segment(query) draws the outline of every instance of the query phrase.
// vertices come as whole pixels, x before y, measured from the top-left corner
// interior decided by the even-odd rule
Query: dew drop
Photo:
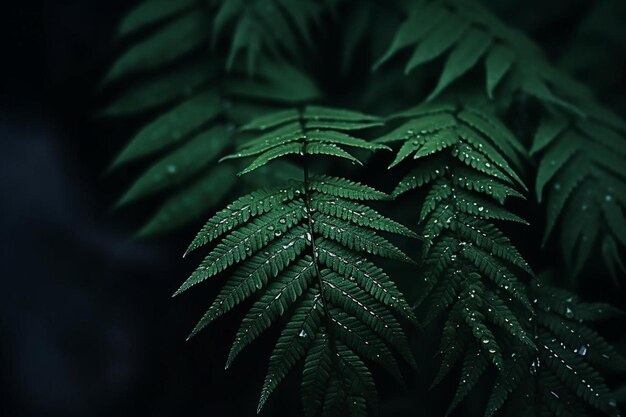
[[[587,353],[587,346],[583,345],[578,349],[578,355],[583,356],[585,356]]]
[[[539,358],[535,358],[537,359],[531,363],[529,372],[530,370],[531,375],[535,375],[537,373],[540,366],[540,362]]]
[[[307,337],[307,334],[305,330],[304,329],[299,333],[299,337],[303,337],[301,338]]]

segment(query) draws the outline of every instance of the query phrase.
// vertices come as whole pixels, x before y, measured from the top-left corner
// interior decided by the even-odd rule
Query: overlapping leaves
[[[234,269],[211,306],[195,328],[192,335],[251,296],[260,294],[242,321],[227,361],[227,368],[241,351],[282,315],[287,318],[287,323],[275,346],[259,402],[259,410],[277,386],[298,361],[305,360],[302,382],[303,402],[307,415],[338,415],[349,410],[357,416],[375,408],[376,392],[372,376],[364,361],[376,362],[398,378],[402,378],[392,349],[410,363],[415,364],[400,319],[415,322],[412,310],[388,276],[368,259],[369,255],[410,262],[410,258],[381,235],[380,231],[415,237],[412,231],[364,205],[361,201],[387,199],[386,195],[370,187],[341,178],[309,175],[305,164],[304,180],[256,191],[236,200],[211,218],[193,241],[188,252],[217,241],[199,267],[179,289],[176,295],[227,270]],[[303,110],[283,111],[255,119],[245,129],[265,131],[232,156],[237,158],[255,156],[255,160],[242,172],[250,172],[274,159],[293,154],[307,158],[320,154],[355,160],[343,147],[374,149],[382,147],[341,132],[377,124],[376,118],[355,112],[318,107],[308,107]]]
[[[453,82],[480,65],[484,65],[487,95],[493,98],[496,87],[502,84],[503,98],[510,98],[512,92],[522,92],[534,97],[545,107],[546,119],[538,131],[533,151],[542,150],[554,141],[555,145],[542,156],[537,177],[537,191],[539,196],[548,179],[559,176],[552,185],[557,187],[548,191],[547,215],[548,219],[547,236],[558,221],[563,221],[561,245],[567,264],[575,277],[586,263],[593,249],[601,248],[606,263],[615,277],[618,269],[624,269],[620,260],[623,243],[624,213],[623,207],[614,196],[624,187],[624,153],[626,124],[609,110],[598,105],[586,88],[549,64],[539,49],[523,34],[506,25],[478,2],[455,0],[410,3],[408,17],[398,31],[388,51],[378,64],[383,63],[405,48],[414,48],[405,68],[406,72],[441,56],[447,55],[439,80],[429,99],[436,97]],[[605,239],[595,239],[601,229],[610,230]],[[602,182],[605,176],[610,176],[611,187]],[[559,135],[563,140],[553,140]]]
[[[518,277],[522,272],[531,273],[529,266],[507,237],[492,223],[496,220],[524,222],[502,206],[508,196],[522,196],[515,188],[524,187],[511,162],[519,161],[524,151],[511,133],[494,118],[474,108],[445,105],[425,105],[399,115],[407,121],[377,141],[387,143],[398,141],[402,144],[391,167],[412,156],[414,169],[397,185],[394,196],[418,188],[428,190],[422,205],[419,221],[422,226],[424,264],[423,269],[424,282],[417,302],[425,306],[425,325],[448,309],[441,342],[442,367],[436,381],[440,381],[457,361],[465,355],[462,381],[450,408],[454,408],[477,381],[490,363],[501,369],[504,361],[503,342],[513,339],[532,348],[533,343],[518,319],[519,311],[532,309],[524,287]]]
[[[322,12],[331,5],[332,1],[321,3],[292,0],[271,0],[267,1],[253,0],[145,0],[132,10],[121,23],[118,34],[123,37],[131,36],[159,27],[146,38],[136,44],[118,61],[109,74],[109,78],[115,78],[129,68],[134,72],[148,68],[155,60],[163,64],[172,62],[194,50],[210,44],[215,50],[221,41],[225,41],[228,54],[222,65],[230,71],[238,65],[245,67],[248,73],[254,73],[261,59],[266,60],[271,57],[281,61],[286,54],[293,57],[303,44],[312,45],[311,33]],[[246,56],[243,61],[238,59],[243,52]]]
[[[558,416],[619,415],[615,402],[601,371],[622,372],[626,371],[626,360],[601,336],[588,325],[592,322],[623,315],[620,311],[606,304],[581,302],[574,294],[543,284],[536,279],[529,290],[537,314],[529,321],[524,321],[528,331],[533,333],[537,350],[530,350],[518,345],[505,357],[503,371],[498,374],[487,405],[486,416],[491,417],[509,400],[511,415],[540,416]]]
[[[261,60],[257,64],[256,77],[250,78],[243,69],[233,68],[229,74],[223,74],[217,55],[208,59],[208,30],[210,15],[196,2],[175,2],[153,0],[140,4],[122,23],[120,31],[123,36],[135,36],[127,50],[113,65],[106,78],[106,85],[118,80],[141,75],[140,79],[102,111],[103,116],[116,117],[150,114],[152,119],[142,126],[113,163],[112,169],[150,158],[150,164],[118,202],[120,206],[156,196],[164,196],[163,202],[154,215],[140,231],[139,235],[150,235],[174,229],[207,213],[227,196],[235,183],[237,164],[215,164],[219,158],[234,150],[247,136],[238,131],[238,127],[259,115],[272,111],[277,107],[315,98],[319,93],[313,83],[303,74],[287,64]],[[272,171],[246,181],[256,185],[267,183],[266,177],[277,176]],[[293,168],[287,166],[279,173],[293,174]]]
[[[614,276],[624,271],[622,256],[626,242],[626,218],[623,211],[626,206],[626,140],[623,135],[624,130],[610,127],[597,120],[572,118],[556,113],[545,116],[536,133],[531,153],[540,155],[536,184],[537,199],[541,202],[544,196],[547,209],[547,223],[544,242],[558,225],[560,235],[560,245],[567,265],[571,266],[572,274],[577,275],[594,253],[594,248],[600,248],[606,265]]]
[[[488,95],[492,98],[496,88],[509,78],[509,90],[520,90],[540,99],[566,107],[573,110],[578,110],[570,100],[572,96],[587,95],[585,89],[548,63],[539,48],[520,32],[503,23],[479,2],[458,0],[437,0],[406,3],[408,16],[398,30],[387,52],[376,65],[381,65],[402,50],[410,47],[413,51],[405,66],[406,74],[421,65],[447,54],[446,61],[430,98],[435,98],[452,83],[479,65],[484,65],[486,89]]]
[[[226,66],[231,69],[240,53],[245,53],[246,66],[249,73],[254,73],[259,56],[267,56],[281,57],[286,53],[293,57],[303,44],[311,46],[313,25],[318,21],[325,6],[324,2],[316,2],[292,0],[207,0],[211,5],[216,7],[213,30],[214,42],[221,37],[228,38],[230,45]],[[228,35],[223,37],[225,29],[229,29]]]

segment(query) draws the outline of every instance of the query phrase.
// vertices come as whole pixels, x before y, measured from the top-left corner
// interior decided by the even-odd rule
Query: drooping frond
[[[236,149],[237,145],[248,137],[237,129],[253,118],[282,106],[314,98],[319,94],[312,81],[289,64],[259,60],[254,78],[249,77],[245,71],[235,66],[228,75],[221,74],[220,57],[215,55],[207,59],[211,13],[196,1],[175,2],[150,0],[134,9],[121,24],[120,31],[122,35],[134,34],[133,42],[113,65],[105,80],[107,85],[122,79],[141,76],[129,90],[124,92],[101,111],[102,116],[125,117],[149,113],[155,116],[141,127],[113,163],[111,169],[143,160],[151,160],[145,170],[134,182],[118,202],[119,207],[148,198],[162,197],[162,205],[140,231],[139,235],[150,235],[174,229],[206,214],[229,194],[235,183],[237,163],[215,165],[219,158]],[[274,172],[265,172],[246,181],[254,187],[270,182]],[[294,167],[287,166],[277,174],[278,179],[294,176]]]
[[[623,372],[626,368],[626,360],[601,336],[587,324],[597,318],[606,318],[606,311],[615,311],[610,306],[580,302],[573,294],[541,283],[535,279],[529,291],[536,313],[530,322],[525,322],[528,332],[533,333],[537,350],[533,351],[521,346],[514,347],[504,361],[503,371],[498,374],[487,406],[486,417],[491,417],[509,400],[512,405],[519,401],[532,401],[534,408],[529,410],[528,416],[573,416],[602,415],[615,416],[619,415],[616,403],[599,369]]]
[[[545,199],[547,210],[547,221],[544,243],[558,225],[563,256],[573,275],[577,275],[589,261],[594,249],[600,248],[605,264],[615,278],[618,270],[625,271],[622,261],[626,239],[626,139],[623,135],[626,130],[611,126],[598,120],[573,118],[556,114],[544,118],[537,130],[531,152],[540,156],[536,182],[537,200]]]
[[[381,65],[402,50],[409,48],[412,52],[405,66],[405,72],[408,73],[417,67],[442,56],[446,56],[444,65],[437,83],[428,98],[434,98],[455,81],[477,66],[484,67],[486,91],[489,97],[493,97],[495,89],[500,85],[507,84],[509,89],[522,91],[541,100],[553,103],[577,111],[576,105],[569,100],[572,96],[587,95],[586,90],[566,75],[556,69],[547,62],[540,49],[522,33],[503,23],[491,11],[476,1],[452,0],[433,0],[435,1],[407,2],[407,18],[399,28],[385,55],[378,61],[377,66]]]
[[[415,233],[358,201],[388,199],[385,194],[362,184],[330,176],[310,176],[305,165],[303,180],[256,191],[239,198],[210,218],[189,247],[188,252],[212,244],[200,266],[178,290],[176,295],[212,277],[233,269],[218,295],[193,331],[193,335],[248,298],[258,294],[257,299],[243,319],[227,360],[227,368],[240,352],[280,317],[285,317],[287,323],[274,348],[259,402],[259,410],[282,380],[301,358],[306,362],[301,383],[306,415],[335,415],[342,409],[359,415],[375,408],[376,392],[371,374],[364,361],[377,363],[401,380],[402,376],[393,351],[415,365],[401,321],[415,322],[413,311],[388,276],[367,258],[371,255],[412,263],[411,259],[378,232],[415,237]],[[246,173],[272,160],[292,153],[277,150],[288,144],[299,146],[296,155],[308,158],[313,156],[317,145],[331,145],[336,148],[331,155],[341,157],[342,146],[376,149],[381,147],[341,132],[369,126],[376,121],[372,117],[343,110],[309,107],[301,112],[283,111],[253,120],[245,129],[262,131],[233,157],[257,157]]]
[[[473,108],[442,105],[426,105],[400,114],[407,121],[377,141],[386,143],[401,142],[400,148],[391,167],[411,157],[414,168],[397,186],[394,197],[416,188],[428,189],[422,205],[419,221],[422,226],[424,264],[423,269],[424,283],[417,301],[425,307],[425,324],[449,309],[441,344],[442,367],[436,381],[441,379],[454,363],[465,355],[466,369],[451,409],[461,401],[477,381],[489,362],[502,369],[504,351],[500,340],[514,339],[532,348],[534,344],[518,319],[518,310],[532,307],[518,274],[522,272],[531,273],[529,266],[507,237],[492,222],[496,220],[524,222],[502,206],[507,196],[522,196],[515,188],[524,186],[514,167],[522,153],[520,145],[509,131],[491,116]],[[470,347],[465,353],[464,346]]]

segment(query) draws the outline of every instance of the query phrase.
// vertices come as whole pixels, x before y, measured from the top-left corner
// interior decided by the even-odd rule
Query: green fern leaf
[[[536,193],[540,201],[543,194],[548,194],[547,213],[548,223],[544,243],[557,223],[561,223],[561,241],[567,243],[563,253],[572,275],[576,276],[585,266],[594,250],[604,247],[603,254],[608,269],[615,275],[620,268],[619,258],[623,245],[619,244],[616,252],[610,243],[599,242],[599,237],[607,233],[591,233],[606,223],[602,213],[581,212],[580,207],[601,207],[600,195],[608,195],[615,199],[616,189],[610,190],[603,183],[596,185],[597,177],[607,174],[617,176],[617,183],[623,182],[626,153],[623,137],[625,124],[620,118],[595,103],[587,89],[549,64],[539,49],[527,37],[504,24],[483,5],[457,0],[443,0],[404,4],[408,17],[399,27],[395,37],[379,64],[390,59],[404,49],[411,49],[413,53],[406,62],[405,73],[442,55],[446,57],[439,81],[427,99],[432,99],[440,95],[450,84],[474,68],[484,59],[487,97],[493,98],[498,85],[507,84],[501,88],[507,101],[515,92],[522,92],[535,98],[545,109],[547,116],[537,131],[530,153],[540,157],[536,183]],[[521,143],[503,137],[495,143],[512,168],[492,159],[497,168],[484,169],[488,159],[463,143],[460,154],[462,159],[472,168],[507,182],[507,177],[520,182],[514,175],[523,164],[525,152],[519,154]],[[480,117],[459,115],[458,117],[488,137],[498,137],[483,128],[487,126]],[[406,141],[394,164],[399,163],[423,146],[421,141],[413,144]],[[584,222],[590,225],[585,231],[579,225],[577,234],[558,219],[565,218],[566,213],[575,225]],[[591,189],[596,201],[579,196],[579,190],[584,193]],[[574,209],[574,200],[584,202]],[[399,136],[392,132],[392,136],[402,140]],[[473,145],[484,144],[474,141]]]
[[[614,253],[619,253],[626,245],[626,241],[623,237],[626,230],[623,211],[626,206],[626,201],[618,196],[624,187],[626,156],[622,150],[624,139],[620,134],[609,127],[598,122],[582,122],[575,124],[562,117],[548,118],[540,126],[536,135],[536,154],[541,155],[536,184],[538,198],[543,194],[547,195],[547,221],[544,244],[555,228],[559,225],[564,258],[572,273],[575,277],[587,263],[595,247],[601,247],[600,237],[615,239]],[[617,273],[619,256],[604,256],[608,269]],[[603,139],[598,140],[598,132]]]
[[[408,73],[419,65],[434,59],[441,55],[454,45],[464,34],[469,29],[469,24],[449,13],[446,13],[440,25],[436,25],[431,32],[426,35],[415,50],[413,54],[408,61],[404,73]]]
[[[220,109],[218,97],[215,93],[209,91],[192,98],[176,107],[166,114],[160,116],[141,130],[131,141],[128,146],[124,149],[113,163],[113,167],[153,153],[175,144],[201,125],[208,122],[219,114]]]
[[[515,59],[515,52],[509,47],[499,44],[491,48],[485,60],[486,72],[486,86],[488,98],[493,98],[494,91],[500,82],[510,69]]]
[[[333,240],[350,249],[359,252],[363,252],[386,258],[412,263],[412,261],[406,254],[382,237],[378,236],[375,231],[370,230],[352,225],[342,220],[328,216],[322,216],[315,212],[312,217],[314,222],[313,231],[327,239]]]
[[[489,47],[492,41],[489,35],[485,31],[474,29],[463,35],[463,38],[455,47],[450,54],[445,65],[435,89],[429,97],[434,98],[451,83],[462,75],[475,65],[475,64],[486,51]]]
[[[330,198],[326,199],[318,199],[312,207],[317,210],[322,214],[332,216],[338,219],[352,222],[360,226],[372,228],[372,229],[394,233],[413,238],[418,238],[417,234],[406,227],[394,221],[379,214],[365,205],[349,201],[339,201]]]
[[[147,236],[175,229],[206,214],[230,192],[235,183],[230,175],[237,162],[228,167],[212,167],[211,163],[234,149],[236,144],[246,139],[246,135],[235,128],[260,114],[267,114],[269,109],[276,109],[275,104],[294,103],[316,97],[319,93],[313,84],[304,74],[284,63],[272,63],[264,59],[259,61],[257,75],[253,78],[242,75],[238,68],[225,78],[218,72],[215,59],[198,58],[194,47],[185,48],[207,39],[208,34],[201,39],[185,21],[196,18],[202,27],[203,36],[210,18],[203,7],[185,1],[173,6],[158,0],[150,0],[137,7],[120,30],[134,35],[130,51],[115,64],[111,72],[116,80],[141,73],[142,79],[102,111],[101,115],[112,116],[132,115],[163,107],[152,121],[143,126],[112,164],[111,169],[118,169],[120,165],[134,163],[140,159],[155,158],[120,200],[118,206],[137,202],[176,187],[181,189],[174,195],[164,195],[165,199],[154,215],[139,232],[138,236]],[[270,178],[265,174],[245,180],[247,184],[257,187]],[[145,36],[143,26],[152,29]],[[174,42],[183,46],[170,46],[167,42]],[[177,29],[177,25],[185,25],[184,30]],[[289,178],[289,170],[285,174],[281,179]],[[164,55],[163,50],[171,51]]]
[[[385,200],[385,194],[364,185],[339,178],[324,176],[310,179],[306,166],[303,181],[293,181],[282,186],[259,190],[238,199],[212,217],[193,240],[187,253],[219,238],[199,267],[179,288],[176,295],[240,263],[192,333],[191,337],[214,320],[257,292],[259,297],[244,318],[231,349],[226,365],[230,366],[240,352],[283,315],[288,323],[274,350],[260,400],[259,409],[298,360],[305,357],[305,368],[302,381],[304,402],[314,404],[305,412],[314,413],[321,409],[323,415],[331,415],[340,409],[358,413],[375,408],[376,392],[371,374],[361,358],[379,363],[401,381],[401,374],[390,347],[394,349],[414,367],[415,363],[402,327],[395,314],[415,322],[413,312],[389,278],[362,255],[369,254],[410,262],[410,258],[377,233],[383,231],[413,237],[415,233],[364,205],[351,200]],[[363,147],[373,150],[382,147],[332,131],[319,141],[317,135],[301,134],[291,128],[293,113],[282,112],[251,123],[246,129],[271,131],[251,140],[248,149],[268,146],[257,159],[269,154],[275,159],[282,158],[293,145],[306,156],[318,153],[316,146],[331,146],[344,153],[340,146]],[[371,118],[362,114],[333,109],[311,108],[298,115],[300,125],[306,126],[305,116],[351,121]],[[334,388],[328,391],[311,385],[321,381]],[[235,159],[249,155],[245,146]],[[258,169],[255,161],[247,170]],[[272,136],[279,131],[279,140]]]
[[[413,153],[417,167],[397,186],[394,196],[419,186],[427,188],[420,214],[420,222],[423,226],[424,282],[417,303],[425,307],[424,325],[449,309],[441,344],[442,365],[434,382],[439,382],[457,361],[463,357],[463,345],[475,353],[465,357],[468,376],[464,377],[449,411],[462,400],[491,363],[500,369],[504,366],[504,348],[510,337],[532,349],[534,344],[522,319],[526,314],[520,306],[532,311],[532,305],[518,276],[520,269],[532,274],[531,269],[511,242],[491,222],[496,220],[526,223],[502,206],[507,196],[522,196],[512,185],[521,181],[513,166],[525,153],[511,133],[494,118],[473,109],[439,105],[439,110],[417,108],[402,113],[421,122],[410,120],[383,137],[384,142],[405,141],[401,148],[402,160]],[[468,364],[475,361],[478,354],[481,365],[471,369]],[[428,126],[417,134],[412,130],[415,125]],[[409,151],[405,143],[412,143]]]
[[[201,133],[183,145],[154,164],[144,172],[124,195],[120,198],[118,205],[128,204],[157,192],[170,188],[190,178],[204,168],[207,160],[214,160],[229,145],[230,133],[222,126],[216,126],[211,129]]]
[[[356,183],[346,179],[327,176],[320,176],[318,177],[312,177],[309,185],[312,190],[331,196],[355,200],[388,200],[389,196],[384,193],[365,185]]]
[[[393,309],[407,320],[416,323],[412,308],[404,301],[403,296],[383,270],[371,263],[361,256],[352,253],[336,243],[322,239],[320,239],[317,246],[319,250],[319,258],[320,262],[330,269],[350,280],[354,280],[364,291],[366,291],[378,301]]]
[[[336,309],[331,312],[331,321],[333,324],[333,329],[341,340],[344,340],[349,347],[364,358],[380,365],[402,383],[403,379],[397,363],[392,353],[387,347],[384,341],[364,323],[358,319],[347,314],[343,310]]]
[[[442,55],[447,54],[447,59],[440,80],[428,98],[436,98],[450,83],[475,67],[484,59],[486,75],[486,93],[491,98],[495,89],[508,74],[513,81],[513,88],[529,94],[546,103],[551,103],[580,114],[582,110],[571,99],[572,91],[579,92],[583,90],[579,85],[549,65],[540,51],[528,38],[504,24],[485,7],[477,2],[470,3],[460,0],[435,1],[406,3],[408,17],[399,28],[395,38],[375,68],[395,55],[403,49],[412,48],[413,52],[405,66],[405,74]]]
[[[262,332],[271,325],[278,316],[282,316],[286,311],[298,298],[310,284],[315,275],[315,266],[313,260],[309,258],[295,263],[285,270],[269,285],[264,293],[252,307],[244,318],[237,333],[226,363],[227,369],[243,348],[249,344]]]
[[[491,416],[504,405],[506,401],[511,401],[512,405],[519,398],[525,400],[529,389],[539,394],[534,400],[537,407],[545,410],[545,415],[563,416],[567,415],[580,416],[600,413],[604,415],[618,415],[618,410],[604,379],[593,365],[608,366],[621,371],[626,363],[623,358],[597,333],[588,326],[576,313],[580,307],[581,311],[589,310],[590,306],[579,302],[576,297],[566,291],[547,286],[537,279],[529,289],[535,299],[536,323],[530,322],[528,327],[534,326],[536,351],[520,345],[512,346],[513,353],[505,360],[503,370],[497,377],[487,407],[486,416]],[[603,307],[593,306],[594,311]]]

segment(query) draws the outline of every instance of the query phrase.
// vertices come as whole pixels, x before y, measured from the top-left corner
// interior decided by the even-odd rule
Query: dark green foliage
[[[465,355],[462,382],[450,408],[454,408],[474,385],[490,363],[502,369],[504,350],[497,335],[501,333],[531,347],[535,347],[513,311],[519,308],[532,309],[522,282],[517,278],[521,272],[532,273],[526,262],[512,244],[492,222],[496,220],[524,222],[501,206],[508,195],[521,196],[515,187],[524,186],[509,161],[517,161],[524,151],[511,133],[491,116],[471,107],[427,105],[402,113],[401,117],[408,120],[378,141],[388,143],[398,141],[402,143],[392,167],[411,156],[416,166],[400,183],[394,192],[396,196],[415,188],[427,188],[419,219],[422,226],[424,264],[422,271],[424,282],[417,301],[425,307],[425,325],[449,308],[443,332],[440,351],[442,366],[436,382],[440,380],[461,357]]]
[[[413,53],[406,65],[407,73],[416,67],[443,55],[447,55],[438,83],[427,100],[433,99],[454,81],[470,71],[472,67],[484,63],[487,97],[494,98],[496,87],[502,84],[498,98],[505,103],[510,101],[514,93],[524,93],[535,98],[545,107],[546,116],[537,130],[531,153],[541,155],[536,180],[537,196],[540,203],[544,187],[549,180],[554,180],[547,192],[547,218],[546,239],[559,219],[563,222],[561,235],[564,258],[573,275],[577,275],[586,263],[593,249],[600,247],[608,269],[617,277],[617,269],[624,270],[621,259],[624,243],[622,230],[625,226],[622,204],[615,195],[624,196],[626,158],[624,153],[626,125],[619,117],[597,104],[586,88],[549,64],[539,49],[521,33],[505,25],[484,7],[475,2],[459,0],[421,1],[419,6],[409,2],[407,19],[400,27],[390,47],[378,64],[382,64],[404,48],[413,47]],[[607,225],[607,233],[601,240],[596,238],[603,235],[601,226]],[[588,212],[585,207],[592,207]]]
[[[288,322],[274,349],[259,403],[259,410],[279,383],[300,359],[306,359],[302,382],[303,400],[307,414],[315,415],[321,407],[323,415],[333,415],[351,405],[357,405],[356,410],[375,409],[376,393],[372,376],[362,359],[378,363],[398,378],[402,379],[392,348],[414,366],[414,360],[398,318],[415,322],[412,310],[386,274],[367,260],[367,254],[409,262],[410,258],[379,234],[381,230],[415,238],[412,231],[355,200],[381,200],[387,196],[365,185],[334,177],[310,177],[305,161],[303,179],[273,188],[256,191],[235,201],[211,218],[193,241],[188,251],[197,249],[218,240],[200,266],[178,290],[178,294],[238,264],[213,303],[193,331],[192,335],[257,292],[262,292],[243,320],[228,357],[226,368],[241,351],[281,316],[287,315]],[[344,150],[344,146],[374,150],[382,147],[343,132],[371,126],[377,118],[354,112],[320,107],[308,107],[303,110],[282,111],[252,120],[244,129],[261,132],[229,158],[255,157],[253,161],[242,173],[254,171],[274,159],[294,154],[306,159],[322,154],[360,162]],[[322,393],[329,380],[336,389],[332,392]]]
[[[614,276],[618,276],[618,270],[623,273],[624,269],[620,254],[626,244],[626,218],[624,214],[626,199],[626,141],[619,131],[597,120],[578,120],[558,115],[549,115],[542,120],[534,139],[532,153],[541,155],[537,174],[536,191],[539,202],[545,196],[547,211],[547,224],[544,241],[549,237],[555,226],[559,224],[561,246],[566,263],[571,266],[574,275],[578,274],[591,255],[594,248],[600,247],[606,264]]]
[[[225,78],[208,44],[210,38],[206,23],[211,11],[192,1],[181,2],[174,6],[168,1],[153,0],[142,4],[128,16],[119,30],[125,36],[135,32],[145,33],[145,27],[152,29],[132,43],[113,66],[106,78],[107,84],[138,73],[142,77],[130,91],[117,98],[102,110],[102,115],[121,117],[150,112],[152,120],[139,130],[112,164],[111,169],[151,157],[151,164],[120,199],[118,206],[125,205],[157,195],[166,196],[161,206],[138,234],[144,236],[171,230],[206,214],[224,199],[235,184],[236,164],[215,165],[214,163],[247,137],[237,128],[251,119],[278,106],[314,99],[320,94],[313,83],[307,76],[288,64],[266,60],[256,64],[256,77],[250,78],[245,69],[233,68]],[[273,173],[265,173],[251,182],[253,186],[272,182]],[[282,177],[288,179],[294,170],[282,170],[287,174]],[[164,194],[175,189],[173,194]]]
[[[377,62],[378,67],[405,48],[412,48],[412,53],[405,66],[406,73],[445,54],[445,63],[436,86],[430,94],[429,99],[436,97],[448,86],[478,65],[484,67],[485,91],[489,97],[493,97],[496,89],[501,85],[507,95],[516,90],[520,90],[539,99],[571,109],[577,110],[568,97],[572,94],[582,93],[582,87],[551,66],[545,59],[541,51],[522,33],[504,24],[485,7],[476,1],[451,0],[407,2],[407,19],[400,27],[386,54]]]
[[[418,367],[413,355],[426,343],[412,344],[404,324],[420,325],[423,338],[441,334],[437,355],[441,363],[432,385],[459,371],[461,376],[447,410],[454,413],[475,388],[489,389],[485,415],[558,416],[617,415],[615,401],[624,398],[624,391],[610,392],[607,372],[626,372],[626,360],[590,326],[592,322],[621,316],[620,310],[601,303],[583,303],[575,294],[544,283],[551,280],[570,288],[609,272],[619,288],[625,272],[623,256],[626,245],[626,123],[596,101],[589,89],[553,65],[526,35],[503,21],[478,1],[454,0],[410,1],[300,0],[146,0],[128,14],[117,35],[124,50],[103,79],[102,88],[123,90],[100,113],[108,117],[143,118],[141,127],[111,165],[111,171],[145,163],[144,170],[117,203],[121,207],[145,200],[160,207],[138,234],[145,236],[172,230],[205,216],[210,216],[185,253],[206,248],[206,257],[175,294],[215,277],[225,282],[190,336],[250,298],[254,298],[239,327],[226,366],[277,320],[284,326],[274,346],[258,406],[259,411],[291,370],[302,364],[301,392],[305,416],[376,416],[378,405],[372,363],[403,382],[402,361]],[[385,271],[371,261],[374,256],[400,262],[399,284],[416,286],[411,306]],[[385,205],[407,215],[399,223],[377,210]],[[525,257],[538,269],[555,268],[563,273],[536,277]],[[347,177],[376,181],[390,195]],[[395,149],[388,171],[381,164],[387,151]],[[398,246],[387,239],[386,234],[396,234]],[[418,225],[418,234],[401,223]],[[215,211],[228,198],[233,202]]]
[[[598,369],[621,372],[626,371],[626,360],[601,336],[587,325],[591,322],[607,318],[607,312],[614,311],[609,305],[581,303],[574,294],[548,286],[536,279],[529,290],[535,309],[535,316],[526,321],[529,333],[533,331],[536,351],[515,346],[505,360],[503,370],[497,377],[487,407],[486,416],[492,416],[507,400],[513,403],[520,401],[534,406],[524,410],[527,416],[581,416],[594,415],[599,412],[605,415],[619,415],[615,401]]]
[[[241,0],[208,0],[209,5],[215,8],[213,26],[213,43],[217,42],[223,36],[226,29],[230,29],[226,37],[229,41],[229,52],[226,64],[228,69],[232,68],[239,54],[245,54],[248,72],[254,72],[259,56],[263,54],[277,55],[283,53],[294,54],[298,48],[302,48],[302,43],[310,45],[312,25],[319,19],[319,15],[323,7],[323,2],[305,2],[289,0],[255,0],[251,1]]]

